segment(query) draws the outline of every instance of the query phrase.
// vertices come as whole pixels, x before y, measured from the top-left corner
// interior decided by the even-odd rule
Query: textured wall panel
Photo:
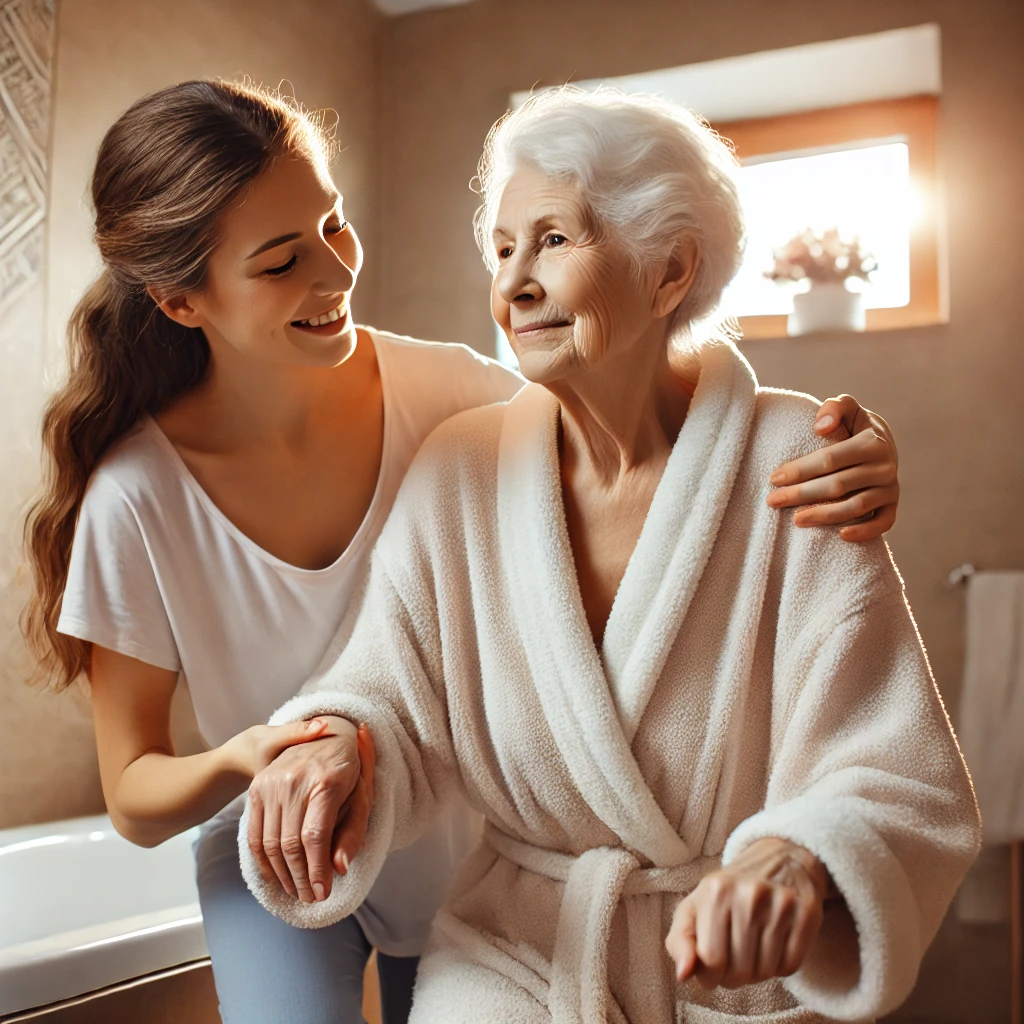
[[[0,3],[0,177],[0,316],[43,277],[43,226],[46,209],[47,153],[54,16],[52,0],[8,0]]]

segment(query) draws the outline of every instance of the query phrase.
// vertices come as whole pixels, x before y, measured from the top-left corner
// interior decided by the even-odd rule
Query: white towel
[[[963,754],[972,776],[983,819],[985,844],[998,844],[1024,839],[1024,572],[977,572],[968,580],[965,673],[961,698],[960,735]]]

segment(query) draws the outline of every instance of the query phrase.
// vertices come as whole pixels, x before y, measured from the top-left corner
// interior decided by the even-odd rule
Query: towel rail
[[[946,586],[952,589],[962,584],[977,571],[975,566],[971,563],[963,563],[950,571],[946,580]]]

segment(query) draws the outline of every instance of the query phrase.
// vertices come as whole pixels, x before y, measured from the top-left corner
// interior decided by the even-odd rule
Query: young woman
[[[390,1024],[407,1016],[418,955],[460,852],[457,821],[450,821],[390,860],[357,914],[318,932],[291,928],[262,910],[241,879],[236,844],[238,797],[260,769],[298,744],[315,743],[325,723],[274,728],[262,724],[314,671],[346,614],[358,604],[372,548],[415,450],[436,425],[461,410],[511,398],[521,378],[462,346],[420,342],[353,325],[352,300],[363,252],[327,170],[327,147],[315,121],[270,94],[232,84],[197,80],[142,98],[110,128],[100,148],[92,182],[96,238],[105,269],[75,311],[69,326],[70,373],[43,419],[49,472],[45,492],[26,525],[37,591],[25,618],[26,632],[58,688],[85,672],[90,683],[104,796],[114,825],[130,840],[148,846],[208,821],[197,847],[197,879],[224,1022],[360,1021],[363,968],[373,946],[378,949],[384,1018]],[[842,529],[845,540],[864,540],[890,527],[898,498],[895,450],[884,422],[845,397],[822,406],[816,432],[851,439],[786,466],[771,478],[777,507],[847,497],[797,514],[803,525],[838,523],[876,510],[875,519]],[[180,675],[185,678],[209,752],[176,757],[169,730],[170,700]],[[302,853],[285,844],[278,853],[284,863]],[[321,892],[292,892],[307,903],[321,900]]]

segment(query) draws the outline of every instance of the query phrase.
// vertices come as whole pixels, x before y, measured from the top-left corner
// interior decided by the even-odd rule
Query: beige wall
[[[487,281],[469,229],[476,199],[467,188],[486,132],[515,90],[567,81],[613,76],[934,21],[942,28],[941,152],[949,221],[951,313],[949,326],[858,336],[750,342],[741,346],[763,383],[827,395],[847,390],[887,416],[899,441],[904,492],[900,520],[890,538],[943,694],[955,717],[963,654],[963,595],[942,585],[950,568],[968,560],[981,567],[1024,567],[1024,444],[1024,403],[1020,398],[1024,367],[1020,304],[1024,257],[1020,236],[1024,220],[1024,4],[1011,0],[894,0],[861,4],[835,0],[630,0],[479,0],[470,6],[412,15],[389,25],[380,65],[382,136],[382,303],[388,327],[417,335],[462,341],[490,352],[492,332],[487,305]],[[983,1021],[1008,1019],[1007,933],[999,927],[965,929],[950,921],[936,944],[904,1019]]]
[[[356,315],[372,321],[377,300],[376,225],[377,204],[375,54],[380,18],[368,0],[290,0],[286,6],[275,0],[177,0],[173,3],[140,3],[135,0],[63,0],[59,3],[51,142],[47,289],[31,312],[35,338],[41,311],[45,312],[48,372],[51,381],[59,374],[64,325],[76,299],[98,269],[86,199],[88,178],[102,133],[121,111],[142,94],[196,76],[248,77],[271,86],[286,78],[305,106],[336,108],[341,116],[337,135],[344,148],[333,165],[336,181],[347,194],[346,210],[359,228],[369,255],[359,289]],[[79,693],[58,699],[22,685],[29,668],[11,625],[24,590],[7,594],[0,638],[0,827],[102,811],[88,703]],[[5,506],[21,503],[34,486],[43,353],[37,344],[2,354],[5,378],[18,402],[18,461],[3,459]],[[0,570],[5,581],[16,556],[18,521],[12,514],[0,521]],[[186,701],[177,702],[182,740],[194,743]]]

